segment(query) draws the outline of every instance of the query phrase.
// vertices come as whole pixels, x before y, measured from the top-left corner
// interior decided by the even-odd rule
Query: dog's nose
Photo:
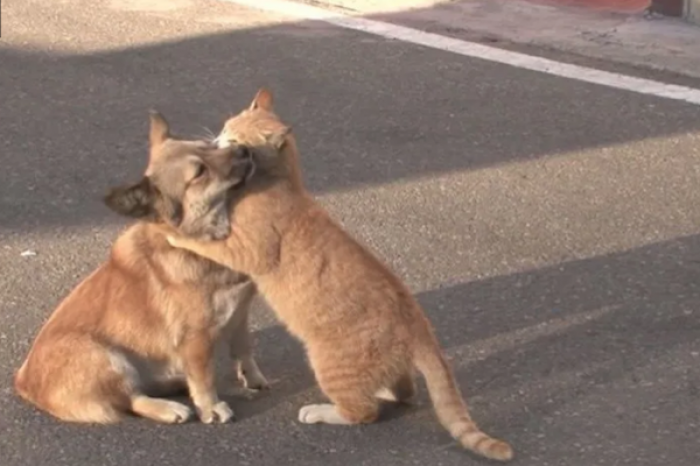
[[[253,156],[252,152],[248,147],[240,146],[235,149],[233,156],[230,160],[229,169],[229,176],[237,176],[242,169],[246,173],[253,164]]]
[[[236,153],[236,157],[243,160],[251,160],[252,158],[252,152],[248,147],[244,146],[239,146],[237,149]]]

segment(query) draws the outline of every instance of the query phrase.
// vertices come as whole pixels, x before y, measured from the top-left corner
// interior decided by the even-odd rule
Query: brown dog
[[[307,423],[351,424],[373,422],[379,414],[379,398],[401,401],[409,400],[414,394],[413,372],[415,367],[425,376],[434,407],[442,424],[463,446],[492,459],[509,460],[514,455],[509,445],[482,432],[472,420],[432,329],[420,306],[400,280],[372,254],[353,239],[312,199],[303,186],[295,140],[289,129],[273,112],[271,93],[261,89],[248,110],[228,120],[219,139],[219,145],[238,147],[245,145],[252,149],[255,162],[255,175],[244,187],[232,209],[231,218],[235,218],[231,236],[221,241],[203,241],[174,234],[168,238],[169,242],[251,276],[267,301],[291,332],[304,342],[311,364],[320,387],[333,403],[303,406],[299,413],[300,422]]]
[[[203,423],[226,422],[234,416],[226,402],[219,400],[215,387],[213,351],[216,340],[222,336],[229,340],[230,354],[238,360],[239,374],[248,388],[262,388],[268,385],[253,359],[247,325],[248,308],[257,290],[248,278],[188,252],[171,248],[165,238],[166,233],[175,231],[201,239],[221,239],[229,234],[228,203],[233,191],[243,184],[253,167],[249,153],[239,149],[220,149],[203,142],[179,140],[171,136],[166,121],[155,112],[151,116],[149,167],[142,181],[130,187],[116,189],[104,200],[112,209],[124,215],[145,219],[128,228],[115,242],[109,259],[71,292],[59,306],[40,331],[27,358],[15,376],[15,388],[24,399],[64,421],[95,423],[116,423],[126,411],[164,423],[184,423],[192,414],[185,404],[159,398],[188,390]]]

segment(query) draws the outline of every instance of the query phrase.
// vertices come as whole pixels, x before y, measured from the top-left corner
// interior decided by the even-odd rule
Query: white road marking
[[[557,76],[643,94],[687,102],[700,106],[700,89],[676,85],[565,63],[543,58],[443,36],[393,24],[351,16],[301,3],[283,0],[222,0],[259,10],[267,11],[303,20],[318,20],[341,27],[450,52],[469,57],[481,59]]]

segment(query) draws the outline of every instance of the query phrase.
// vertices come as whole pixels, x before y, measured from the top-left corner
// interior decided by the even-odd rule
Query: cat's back
[[[279,273],[267,284],[262,284],[266,296],[288,324],[293,333],[328,333],[330,329],[348,328],[362,322],[371,322],[380,327],[402,325],[405,315],[404,308],[411,307],[411,297],[405,287],[389,268],[385,265],[368,249],[347,232],[319,205],[313,205],[295,220],[282,235]]]

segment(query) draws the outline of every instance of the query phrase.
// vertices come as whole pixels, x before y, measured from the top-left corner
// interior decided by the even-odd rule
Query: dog
[[[181,139],[173,136],[164,117],[153,111],[150,117],[150,151],[148,168],[142,180],[135,184],[113,189],[104,201],[113,211],[139,220],[117,238],[107,261],[83,281],[64,299],[39,332],[25,361],[15,375],[14,388],[23,399],[64,421],[103,424],[116,422],[129,413],[163,423],[183,423],[191,417],[192,411],[187,405],[163,398],[187,390],[203,423],[227,422],[235,416],[226,402],[220,400],[215,387],[214,346],[221,337],[228,341],[231,356],[237,360],[239,377],[249,389],[267,388],[268,384],[253,356],[248,326],[249,308],[257,289],[247,277],[183,250],[174,249],[166,242],[166,234],[174,231],[198,239],[223,239],[229,234],[228,203],[254,170],[249,152],[240,148],[219,149],[211,143]]]

